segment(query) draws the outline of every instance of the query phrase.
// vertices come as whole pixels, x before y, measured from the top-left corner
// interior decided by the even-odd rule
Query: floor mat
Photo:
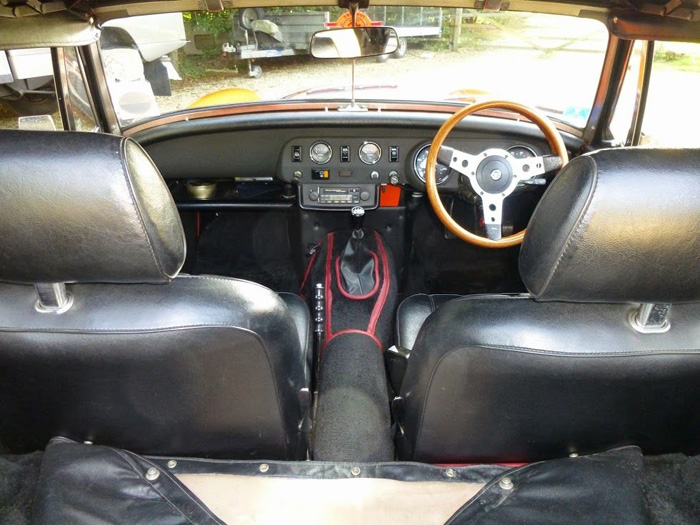
[[[0,524],[7,525],[31,524],[31,512],[42,456],[41,451],[30,454],[10,456],[0,456]]]
[[[417,208],[414,216],[413,231],[409,263],[406,270],[403,291],[404,296],[420,293],[446,293],[462,295],[480,293],[518,293],[525,290],[518,272],[518,261],[519,247],[498,250],[478,247],[456,238],[445,238],[445,229],[427,203]],[[457,199],[452,210],[456,220],[469,229],[474,227],[469,220],[470,207]]]
[[[644,494],[652,521],[656,525],[697,525],[700,521],[700,456],[689,457],[679,454],[651,456],[644,456],[644,475],[643,480]]]
[[[239,278],[258,283],[278,292],[298,292],[300,282],[293,263],[288,233],[288,212],[238,212],[221,214],[206,226],[199,239],[193,273],[218,275]]]

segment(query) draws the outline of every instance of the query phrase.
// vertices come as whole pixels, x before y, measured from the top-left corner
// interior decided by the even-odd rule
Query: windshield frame
[[[174,122],[226,115],[245,114],[258,112],[303,111],[335,111],[348,104],[348,98],[332,97],[321,99],[311,97],[289,100],[285,98],[276,100],[272,99],[249,102],[241,102],[234,104],[214,105],[203,108],[184,108],[167,112],[119,126],[125,134],[132,135],[143,130]],[[444,100],[406,99],[362,98],[361,93],[356,101],[370,111],[426,111],[449,114],[469,103],[462,100]],[[545,108],[539,108],[556,123],[557,127],[575,136],[584,137],[592,121],[601,115],[599,108],[602,94],[608,95],[609,82],[605,75],[610,69],[607,65],[611,58],[611,49],[613,41],[618,39],[608,31],[607,40],[598,81],[598,86],[592,98],[589,115],[585,125],[576,125],[549,111]],[[494,112],[489,116],[508,118],[509,112]],[[600,15],[580,17],[602,22]]]

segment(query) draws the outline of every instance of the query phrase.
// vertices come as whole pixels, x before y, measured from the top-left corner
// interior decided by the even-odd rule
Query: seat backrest
[[[623,149],[597,152],[572,161],[552,183],[530,221],[520,256],[520,271],[531,297],[468,297],[445,304],[424,323],[415,343],[395,408],[400,420],[399,453],[402,458],[429,462],[528,461],[600,451],[627,444],[640,445],[646,453],[697,452],[700,448],[700,275],[697,264],[700,253],[700,150]]]
[[[0,131],[0,138],[0,330],[0,446],[14,453],[42,448],[53,435],[123,447],[149,454],[274,458],[304,458],[305,444],[299,427],[304,416],[299,392],[308,386],[305,358],[295,322],[283,300],[269,289],[246,281],[208,276],[177,276],[185,258],[185,243],[180,218],[167,186],[146,153],[132,140],[106,135],[81,133]]]

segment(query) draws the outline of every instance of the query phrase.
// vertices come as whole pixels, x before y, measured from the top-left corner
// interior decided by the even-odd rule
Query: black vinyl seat
[[[399,310],[398,344],[412,349],[399,396],[393,402],[399,424],[398,451],[400,459],[442,463],[538,460],[599,451],[629,444],[639,445],[645,453],[698,452],[700,444],[700,150],[623,149],[603,151],[578,158],[565,167],[546,192],[530,222],[520,254],[520,274],[531,295],[449,297],[438,309],[434,296],[409,297]]]
[[[257,284],[223,277],[178,275],[185,258],[185,241],[180,218],[167,186],[148,156],[135,141],[114,136],[84,133],[1,131],[0,136],[0,384],[0,446],[8,452],[26,452],[42,447],[55,435],[156,454],[292,459],[305,458],[309,398],[310,318],[306,304],[297,296],[277,294]]]

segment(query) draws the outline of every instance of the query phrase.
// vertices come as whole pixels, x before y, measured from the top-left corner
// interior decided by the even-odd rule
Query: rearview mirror
[[[310,52],[313,57],[322,59],[355,58],[375,56],[393,53],[398,47],[398,37],[396,31],[390,27],[357,27],[355,28],[332,29],[317,32],[313,35],[310,46]]]

